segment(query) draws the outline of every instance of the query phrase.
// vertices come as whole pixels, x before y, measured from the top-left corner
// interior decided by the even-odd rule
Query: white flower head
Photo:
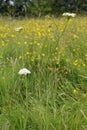
[[[18,32],[24,29],[23,28],[23,27],[19,27],[14,30]]]
[[[62,16],[71,17],[75,17],[77,15],[75,13],[71,13],[65,12],[67,13],[63,13]]]
[[[19,70],[18,74],[21,75],[26,75],[31,73],[31,71],[25,68],[23,68]]]
[[[77,15],[75,13],[71,13],[72,17],[75,17]]]

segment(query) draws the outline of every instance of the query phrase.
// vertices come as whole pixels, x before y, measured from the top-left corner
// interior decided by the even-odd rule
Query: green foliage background
[[[87,0],[15,0],[15,2],[14,6],[13,6],[9,4],[9,0],[6,0],[6,2],[3,2],[3,0],[0,0],[0,13],[5,15],[18,16],[40,16],[38,17],[45,15],[51,14],[55,15],[59,15],[59,14],[67,11],[72,12],[80,13],[85,12],[87,13]]]

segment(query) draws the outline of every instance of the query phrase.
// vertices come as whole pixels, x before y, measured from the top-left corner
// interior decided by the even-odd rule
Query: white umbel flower
[[[62,16],[73,17],[77,16],[76,15],[75,13],[71,13],[65,12],[67,13],[63,13]]]
[[[19,27],[14,30],[18,32],[24,29],[23,28],[23,27]]]
[[[26,75],[31,73],[30,70],[29,70],[25,68],[21,69],[20,69],[18,73],[20,75]]]

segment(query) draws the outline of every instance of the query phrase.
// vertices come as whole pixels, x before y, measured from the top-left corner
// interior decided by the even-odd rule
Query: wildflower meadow
[[[0,130],[87,130],[87,16],[80,16],[73,14],[67,19],[66,13],[57,18],[48,16],[41,18],[34,18],[16,19],[5,17],[0,17]]]

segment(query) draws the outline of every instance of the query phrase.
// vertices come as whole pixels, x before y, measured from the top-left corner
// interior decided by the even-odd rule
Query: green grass
[[[58,18],[33,19],[19,20],[15,20],[8,18],[0,18],[0,130],[87,130],[87,17],[76,17],[78,18],[70,19],[68,22],[66,18]],[[24,68],[25,67],[31,71],[31,74],[24,76],[19,75],[18,73],[20,69]],[[15,28],[22,26],[24,29],[18,32],[15,30]]]

